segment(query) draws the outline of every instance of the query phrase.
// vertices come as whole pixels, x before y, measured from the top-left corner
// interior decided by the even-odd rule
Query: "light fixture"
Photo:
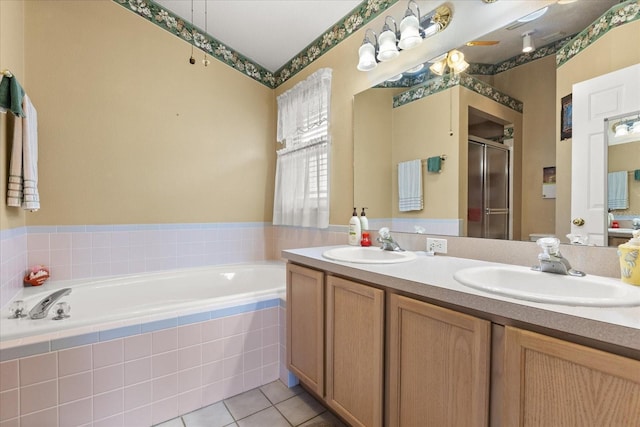
[[[400,40],[398,44],[398,48],[405,50],[411,49],[419,45],[423,39],[421,34],[422,30],[420,27],[420,9],[415,1],[410,0],[406,9],[405,15],[400,24]],[[417,16],[411,9],[412,4],[414,5],[417,12]]]
[[[375,32],[370,29],[365,30],[365,34],[363,42],[359,49],[359,61],[357,67],[358,70],[363,71],[369,71],[374,69],[377,65],[376,55],[377,45],[377,36]],[[368,37],[369,32],[373,33],[373,38],[374,42],[372,43]]]
[[[625,123],[620,123],[622,124],[618,124],[615,128],[615,137],[619,137],[628,135],[629,133],[629,126]]]
[[[405,73],[412,74],[416,73],[420,71],[424,68],[424,63],[421,63],[411,68],[405,71],[407,72]]]
[[[400,23],[400,32],[393,16],[386,16],[382,30],[378,36],[374,31],[367,29],[362,43],[358,51],[358,60],[357,69],[361,71],[370,71],[377,67],[377,62],[390,61],[398,56],[401,50],[411,49],[419,45],[423,39],[434,35],[446,28],[451,20],[451,10],[446,6],[441,6],[422,17],[419,7],[415,0],[409,0],[405,15]],[[370,38],[370,31],[374,38]],[[413,4],[415,11],[411,9]]]
[[[378,43],[379,47],[377,57],[378,61],[385,62],[391,60],[398,56],[399,52],[397,44],[397,26],[395,20],[390,16],[385,16],[385,23],[381,32],[378,38]],[[393,31],[387,21],[390,19],[393,25]]]
[[[517,20],[519,22],[523,23],[530,22],[536,19],[537,19],[543,15],[548,11],[548,6],[533,12]]]
[[[394,82],[398,81],[402,79],[403,75],[401,72],[400,74],[399,74],[388,79],[386,80],[389,82]]]
[[[614,123],[611,127],[611,129],[614,133],[614,137],[624,137],[631,134],[635,135],[640,133],[640,114],[636,114],[634,115],[625,117],[621,120]]]
[[[446,54],[434,59],[433,63],[430,67],[430,71],[435,74],[441,76],[446,72],[447,68],[455,74],[459,74],[468,68],[469,64],[465,61],[463,53],[454,49]]]
[[[523,42],[523,46],[522,51],[523,53],[527,53],[531,52],[535,50],[535,46],[533,42],[532,35],[535,32],[532,30],[533,31],[529,31],[522,34]]]

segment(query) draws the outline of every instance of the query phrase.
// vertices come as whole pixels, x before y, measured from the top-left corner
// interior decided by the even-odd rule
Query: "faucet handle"
[[[26,307],[23,300],[14,300],[9,307],[9,311],[10,315],[9,319],[17,319],[22,318],[27,316],[24,312]]]
[[[539,256],[539,258],[544,259],[548,259],[550,256],[559,254],[559,247],[560,243],[559,239],[552,237],[543,237],[536,241],[537,245],[540,246],[543,251]]]
[[[381,227],[383,228],[380,228],[378,233],[381,239],[388,239],[391,237],[390,234],[389,228],[385,227]]]
[[[70,317],[69,313],[71,309],[70,305],[66,302],[62,301],[64,302],[57,303],[56,306],[55,310],[56,316],[51,319],[53,320],[61,320]]]

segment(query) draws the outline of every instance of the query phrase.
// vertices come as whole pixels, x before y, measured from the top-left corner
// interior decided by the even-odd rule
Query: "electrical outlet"
[[[446,254],[447,252],[447,240],[445,239],[427,238],[427,244],[426,242],[427,251],[435,253],[439,253]]]

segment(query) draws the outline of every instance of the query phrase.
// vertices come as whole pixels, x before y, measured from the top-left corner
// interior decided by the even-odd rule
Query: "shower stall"
[[[477,137],[470,137],[468,143],[468,195],[467,236],[472,237],[499,239],[509,239],[510,209],[509,203],[510,199],[510,148],[502,144]]]

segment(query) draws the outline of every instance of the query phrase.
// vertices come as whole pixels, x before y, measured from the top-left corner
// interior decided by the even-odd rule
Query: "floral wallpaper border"
[[[113,0],[113,1],[209,54],[214,58],[221,61],[270,88],[275,88],[282,84],[314,61],[397,2],[399,0],[364,0],[346,16],[320,36],[282,67],[273,73],[222,43],[195,26],[169,11],[152,0]]]
[[[616,5],[606,12],[597,20],[581,32],[557,52],[556,56],[556,66],[559,67],[593,43],[609,31],[624,24],[640,19],[640,0],[629,0],[618,5]]]
[[[523,104],[522,102],[503,93],[488,84],[465,73],[454,75],[448,74],[428,81],[407,91],[393,97],[393,108],[399,107],[458,85],[491,99],[515,111],[523,113]]]

